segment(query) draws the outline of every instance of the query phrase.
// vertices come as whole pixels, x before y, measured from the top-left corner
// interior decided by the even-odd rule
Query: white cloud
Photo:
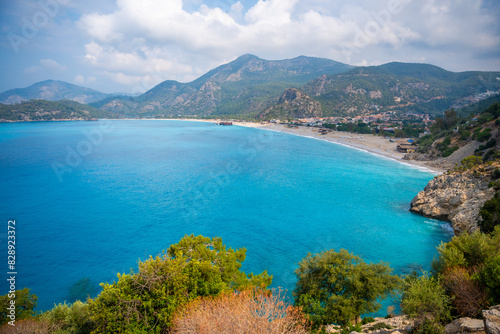
[[[81,74],[79,74],[72,80],[77,84],[81,84],[79,85],[88,84],[95,82],[98,79],[94,76],[90,76],[86,78],[86,77]]]
[[[86,52],[85,59],[92,67],[105,71],[107,76],[116,82],[131,85],[140,82],[153,82],[157,79],[175,79],[181,81],[188,81],[219,64],[229,61],[244,53],[253,53],[265,58],[275,59],[295,57],[302,54],[329,58],[350,63],[371,63],[392,61],[395,53],[404,61],[424,58],[428,60],[439,59],[444,46],[464,51],[473,47],[477,53],[500,47],[500,43],[495,15],[484,10],[479,0],[453,2],[449,0],[426,0],[419,2],[408,0],[388,0],[384,3],[355,0],[348,3],[335,3],[325,0],[259,0],[250,8],[245,8],[246,2],[236,2],[225,11],[220,8],[212,8],[206,3],[189,12],[184,9],[182,0],[117,0],[115,9],[105,14],[93,13],[82,16],[77,25],[91,38],[85,47]],[[458,58],[466,55],[456,53]]]
[[[46,72],[53,73],[61,73],[67,71],[67,66],[65,65],[60,64],[56,61],[51,59],[42,59],[39,61],[39,65],[36,65],[25,69],[25,73],[32,74],[44,71]]]
[[[80,74],[78,75],[74,78],[74,82],[78,84],[84,84],[86,82],[84,76]]]

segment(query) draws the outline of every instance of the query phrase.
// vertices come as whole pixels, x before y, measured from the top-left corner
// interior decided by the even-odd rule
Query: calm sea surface
[[[434,175],[398,163],[349,148],[317,140],[250,128],[218,126],[210,123],[175,121],[101,121],[95,122],[52,122],[0,124],[0,215],[1,265],[0,295],[7,293],[7,221],[16,219],[16,288],[29,287],[38,297],[39,310],[47,310],[57,303],[98,295],[100,282],[113,281],[117,274],[137,269],[137,261],[159,253],[188,234],[222,237],[225,244],[234,248],[246,247],[248,255],[242,270],[257,273],[267,269],[274,277],[272,286],[293,289],[295,278],[293,273],[299,261],[309,252],[345,248],[369,261],[386,261],[399,273],[428,268],[440,242],[449,240],[453,232],[446,223],[421,217],[408,211],[411,200]]]

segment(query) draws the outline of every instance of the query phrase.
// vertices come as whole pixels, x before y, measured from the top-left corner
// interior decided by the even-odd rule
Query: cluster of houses
[[[326,124],[346,124],[351,123],[355,124],[360,122],[368,124],[377,123],[377,132],[382,131],[390,133],[395,133],[397,130],[402,128],[404,122],[418,122],[424,125],[424,127],[426,134],[433,122],[428,114],[411,113],[405,114],[398,114],[394,112],[385,112],[382,113],[364,116],[348,117],[316,117],[296,119],[289,122],[289,125],[294,126],[309,126],[320,127]],[[283,123],[279,120],[271,120],[270,123]]]

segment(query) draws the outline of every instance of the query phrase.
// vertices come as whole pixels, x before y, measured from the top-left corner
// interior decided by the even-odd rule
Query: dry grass
[[[24,320],[16,321],[14,326],[7,324],[0,326],[0,333],[5,334],[50,334],[59,329],[56,325],[51,324],[47,321],[35,319],[26,319]]]
[[[302,313],[300,309],[287,304],[282,300],[280,291],[276,294],[253,290],[236,293],[227,293],[218,297],[197,299],[175,317],[173,333],[180,334],[210,334],[214,333],[225,334],[243,334],[247,333],[278,334],[302,334],[309,333],[309,322]]]

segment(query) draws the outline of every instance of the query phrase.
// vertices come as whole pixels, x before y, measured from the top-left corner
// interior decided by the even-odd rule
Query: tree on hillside
[[[139,263],[139,272],[118,276],[118,281],[111,284],[101,284],[103,290],[99,296],[89,302],[93,320],[96,326],[95,333],[166,333],[172,325],[172,317],[179,308],[198,297],[218,295],[222,291],[241,289],[251,286],[267,287],[272,282],[272,277],[265,272],[255,276],[251,274],[247,275],[239,270],[245,258],[245,249],[234,250],[225,246],[220,238],[210,238],[192,235],[185,237],[177,244],[170,247],[167,253]]]
[[[339,252],[331,249],[315,255],[310,254],[299,263],[299,267],[296,271],[298,281],[294,290],[295,304],[303,308],[304,312],[308,313],[312,322],[317,326],[336,323],[344,326],[352,320],[356,320],[361,314],[376,311],[382,306],[376,301],[381,298],[385,298],[392,294],[401,282],[400,278],[392,274],[392,270],[386,263],[366,263],[358,256],[352,254],[342,248]]]

